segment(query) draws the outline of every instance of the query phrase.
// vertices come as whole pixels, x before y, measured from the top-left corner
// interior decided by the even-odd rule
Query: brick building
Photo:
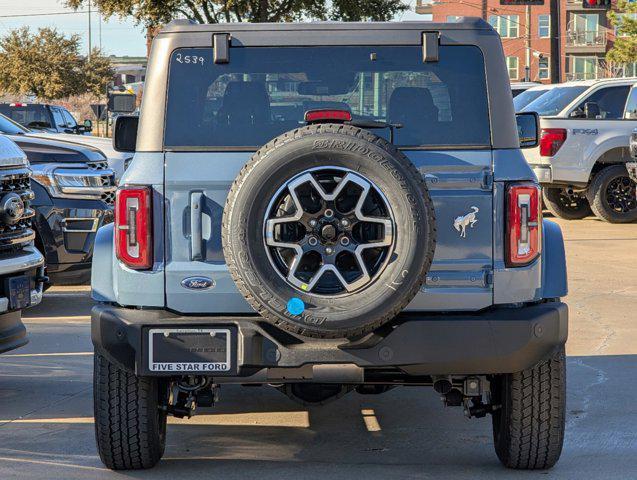
[[[450,21],[459,16],[479,16],[489,22],[501,35],[511,81],[524,81],[526,74],[527,60],[529,65],[529,80],[550,83],[551,75],[551,24],[550,0],[545,0],[543,5],[524,6],[512,5],[501,5],[501,0],[445,0],[434,2],[427,0],[417,0],[415,12],[433,15],[433,21]],[[607,16],[607,8],[584,8],[581,0],[558,0],[559,5],[557,15],[559,19],[559,49],[560,81],[609,77],[610,76],[637,76],[637,63],[619,66],[609,65],[604,59],[606,53],[612,46],[616,34]],[[527,41],[531,46],[527,55]]]

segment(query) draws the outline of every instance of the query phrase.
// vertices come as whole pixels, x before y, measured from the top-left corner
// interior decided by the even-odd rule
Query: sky
[[[10,30],[24,26],[29,26],[33,29],[44,27],[55,27],[60,31],[68,35],[76,33],[81,36],[83,53],[87,51],[88,43],[88,29],[89,17],[86,9],[78,13],[68,13],[74,10],[65,7],[62,0],[0,0],[0,36],[5,35]],[[99,31],[101,22],[101,46],[104,54],[122,56],[146,56],[145,33],[143,27],[137,25],[130,19],[121,20],[113,17],[108,21],[100,20],[100,16],[94,10],[91,17],[92,33],[92,46],[100,46],[100,36]],[[424,18],[411,11],[399,16],[401,20],[415,20]],[[43,13],[67,13],[60,15],[34,16]],[[416,0],[405,0],[413,9]],[[17,17],[14,15],[26,15]]]

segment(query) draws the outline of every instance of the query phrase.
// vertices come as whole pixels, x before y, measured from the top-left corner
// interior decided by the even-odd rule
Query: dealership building
[[[616,30],[611,24],[608,11],[615,8],[615,0],[459,0],[443,1],[417,0],[415,12],[433,16],[433,21],[452,21],[459,16],[479,16],[489,22],[501,34],[510,80],[515,81],[531,80],[546,83],[599,78],[637,76],[637,62],[623,65],[612,65],[605,60],[605,55],[612,46],[617,36]],[[551,28],[557,22],[557,28]]]

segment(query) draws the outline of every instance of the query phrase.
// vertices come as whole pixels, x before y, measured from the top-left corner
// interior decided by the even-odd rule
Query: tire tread
[[[503,388],[509,390],[503,393],[503,405],[498,417],[500,421],[494,421],[494,431],[499,428],[501,435],[495,435],[496,453],[505,466],[515,469],[549,469],[556,463],[561,454],[564,436],[565,412],[565,349],[561,347],[552,357],[531,368],[518,373],[507,375],[503,383]]]
[[[109,468],[115,470],[144,469],[150,468],[158,462],[163,454],[164,446],[159,434],[156,410],[157,383],[156,379],[140,377],[121,368],[99,353],[95,353],[94,362],[94,408],[96,441],[101,460]]]

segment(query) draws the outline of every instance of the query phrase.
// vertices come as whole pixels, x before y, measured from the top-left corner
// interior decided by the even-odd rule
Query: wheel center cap
[[[321,228],[321,236],[325,239],[329,241],[331,241],[335,239],[337,234],[336,229],[333,225],[329,224],[325,225]]]

